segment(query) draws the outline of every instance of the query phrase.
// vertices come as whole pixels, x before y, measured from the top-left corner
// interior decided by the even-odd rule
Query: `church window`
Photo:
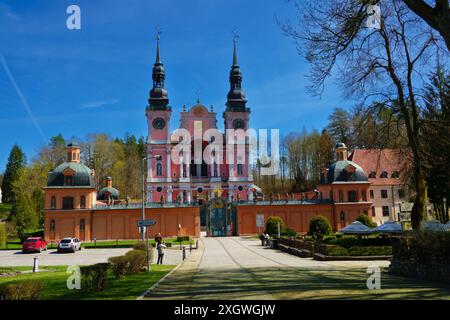
[[[75,207],[73,206],[74,200],[73,202],[73,197],[64,197],[63,200],[63,209],[72,209]]]
[[[239,175],[243,175],[243,165],[241,164],[237,164],[237,174]]]
[[[156,165],[156,175],[158,176],[162,176],[162,165],[159,161]]]
[[[339,202],[344,202],[344,196],[343,191],[340,190],[339,193]]]
[[[380,175],[380,178],[388,178],[388,174],[387,171],[382,171]]]
[[[80,231],[84,231],[85,229],[85,221],[86,220],[82,219],[80,221]]]
[[[72,186],[73,184],[73,182],[74,180],[72,175],[67,175],[65,176],[64,177],[64,185],[67,186]]]
[[[357,191],[351,190],[353,191],[348,191],[348,202],[357,202]]]
[[[345,213],[346,212],[342,211],[340,213],[340,219],[341,221],[345,221]]]
[[[365,201],[363,202],[367,201],[367,199],[366,190],[362,190],[362,201]]]
[[[51,209],[56,209],[56,198],[57,197],[53,196],[51,198]]]
[[[81,195],[80,202],[80,206],[83,210],[86,206],[86,200],[84,194],[82,197]]]
[[[371,173],[370,171],[369,178],[376,178],[376,173],[377,172],[373,171]]]
[[[50,223],[50,231],[55,231],[55,220],[51,220]]]

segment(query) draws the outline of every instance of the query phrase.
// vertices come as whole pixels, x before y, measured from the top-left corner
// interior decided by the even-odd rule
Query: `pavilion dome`
[[[108,196],[109,197],[113,200],[119,200],[119,192],[116,188],[112,187],[104,187],[99,191],[97,196],[97,200],[108,200]]]
[[[329,184],[335,182],[367,182],[368,180],[367,176],[363,169],[357,164],[351,161],[347,160],[340,160],[342,161],[337,161],[330,166],[327,173],[325,182],[322,178],[321,184]]]
[[[47,185],[49,187],[89,187],[93,188],[94,184],[92,170],[83,164],[74,162],[65,162],[60,165],[50,172]],[[71,171],[71,174],[73,174],[73,178],[71,181],[70,185],[65,184],[65,178],[64,172]]]

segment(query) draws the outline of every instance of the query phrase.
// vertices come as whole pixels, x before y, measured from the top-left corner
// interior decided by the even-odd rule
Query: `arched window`
[[[158,176],[162,176],[162,165],[159,161],[156,165],[156,175]]]
[[[382,171],[380,175],[380,178],[388,178],[388,174],[387,171]]]
[[[86,206],[86,199],[84,195],[82,195],[80,199],[80,208],[84,209]]]
[[[241,164],[237,164],[237,174],[239,175],[243,175],[243,165]]]
[[[341,221],[345,221],[345,213],[346,212],[342,211],[340,213],[340,219]]]
[[[80,228],[79,226],[80,230],[80,231],[84,231],[85,229],[85,221],[86,220],[82,219],[80,221]]]
[[[57,197],[53,196],[51,198],[51,209],[56,209],[56,198]]]
[[[67,175],[65,176],[64,177],[64,184],[65,186],[69,186],[73,185],[73,181],[74,179],[72,178],[75,178],[71,175]]]
[[[370,171],[369,178],[376,178],[376,173],[377,172],[373,171],[371,173]]]
[[[55,231],[55,220],[51,220],[50,223],[50,231]]]
[[[63,200],[63,209],[73,209],[74,207],[74,201],[73,197],[64,197]]]

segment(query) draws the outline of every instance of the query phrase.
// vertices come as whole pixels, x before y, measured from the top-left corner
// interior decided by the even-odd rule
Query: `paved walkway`
[[[384,272],[389,265],[389,261],[356,261],[322,262],[313,260],[309,258],[300,258],[277,250],[261,247],[260,242],[249,238],[231,238],[203,238],[200,242],[200,248],[192,253],[191,257],[174,272],[163,281],[154,290],[147,294],[146,299],[293,299],[351,298],[368,299],[381,298],[385,299],[398,298],[411,298],[450,299],[450,289],[432,283],[389,275],[383,272],[381,279],[382,290],[367,290],[367,266],[379,266]]]
[[[63,253],[59,254],[54,250],[50,249],[41,253],[30,253],[24,254],[20,251],[10,250],[0,250],[0,267],[25,266],[33,266],[34,257],[37,256],[39,259],[39,265],[45,266],[66,265],[87,265],[104,262],[107,262],[108,257],[119,256],[124,254],[132,248],[114,248],[110,249],[84,249],[75,253]],[[166,249],[163,264],[176,265],[182,262],[182,252],[178,249],[175,248],[171,249]],[[154,252],[154,264],[157,260],[157,254],[155,249]],[[189,250],[186,250],[187,255],[189,255]]]

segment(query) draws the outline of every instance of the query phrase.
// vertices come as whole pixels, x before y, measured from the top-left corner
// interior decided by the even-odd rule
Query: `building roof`
[[[394,149],[355,149],[350,155],[349,159],[361,166],[368,176],[369,181],[374,185],[404,185],[404,169],[407,165],[408,161],[407,156]],[[394,172],[397,172],[399,178],[392,177]],[[387,173],[387,178],[382,176],[383,171]]]
[[[66,188],[75,187],[90,187],[94,188],[94,183],[92,175],[92,171],[88,167],[83,164],[74,162],[65,162],[60,165],[50,172],[47,185],[49,187],[68,187]],[[70,185],[65,185],[64,172],[69,170],[73,172],[73,177],[72,181]]]
[[[329,184],[335,182],[367,182],[368,180],[367,176],[364,171],[360,166],[353,162],[348,160],[340,160],[342,161],[337,161],[332,164],[328,169],[326,177],[322,177],[321,184]]]
[[[108,197],[106,196],[109,194],[112,200],[119,200],[119,192],[116,188],[110,187],[103,187],[99,192],[97,196],[97,200],[107,200]]]

